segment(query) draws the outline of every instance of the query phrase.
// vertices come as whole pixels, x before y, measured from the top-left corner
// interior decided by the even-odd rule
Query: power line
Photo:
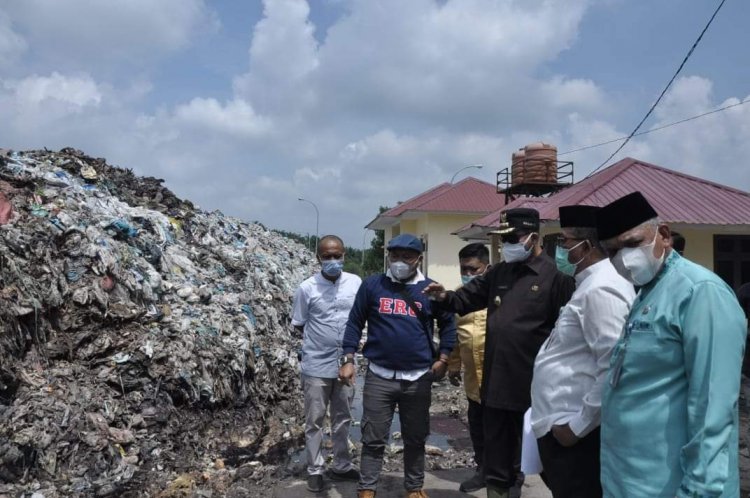
[[[667,128],[713,114],[750,102],[750,98],[742,101],[719,108],[697,115],[686,118],[657,127],[641,132],[633,134],[632,137],[636,137],[644,135]],[[630,136],[624,136],[618,138],[595,144],[581,147],[560,153],[557,155],[559,156],[586,150],[618,142],[623,140],[627,140]]]
[[[703,29],[674,74],[657,99],[646,114],[626,139],[607,159],[591,172],[587,176],[587,178],[595,173],[609,162],[619,151],[623,149],[626,145],[652,113],[660,102],[679,74],[699,43],[716,16],[724,4],[726,0],[722,0]]]

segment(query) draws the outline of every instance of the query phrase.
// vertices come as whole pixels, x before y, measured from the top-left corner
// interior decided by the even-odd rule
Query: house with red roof
[[[452,232],[465,240],[486,240],[496,247],[498,243],[488,232],[499,227],[499,213],[513,207],[530,207],[539,210],[542,226],[542,235],[550,242],[559,230],[559,206],[580,204],[602,206],[633,191],[639,191],[649,200],[661,219],[686,238],[684,256],[714,271],[736,290],[742,283],[750,282],[750,193],[682,173],[632,158],[625,159],[547,197],[520,197],[493,212],[472,221]]]
[[[385,230],[384,238],[385,242],[402,233],[411,233],[421,238],[426,246],[422,271],[432,278],[451,287],[458,286],[460,282],[457,253],[467,243],[452,233],[476,219],[497,211],[505,205],[505,198],[497,193],[496,186],[472,177],[467,177],[455,183],[443,183],[409,199],[382,213],[365,226],[374,230]]]

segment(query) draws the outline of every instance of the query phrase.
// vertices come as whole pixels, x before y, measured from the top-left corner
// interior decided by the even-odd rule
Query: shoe
[[[367,489],[369,490],[358,490],[358,498],[375,498],[375,490],[371,490]]]
[[[429,498],[425,491],[423,489],[419,489],[417,490],[413,490],[407,491],[406,496],[406,498]]]
[[[522,482],[517,482],[514,486],[509,489],[508,497],[511,498],[521,498],[523,485]]]
[[[360,478],[360,472],[355,468],[351,468],[345,472],[341,473],[336,472],[332,470],[328,472],[328,476],[331,480],[338,481],[353,481],[357,482]]]
[[[314,493],[319,493],[324,490],[324,486],[323,475],[319,474],[308,475],[307,484],[307,489]]]
[[[487,484],[487,498],[509,498],[509,490],[492,486]]]
[[[484,475],[483,471],[481,467],[477,467],[476,471],[472,477],[464,481],[460,485],[459,490],[465,493],[470,493],[484,488],[486,484]]]

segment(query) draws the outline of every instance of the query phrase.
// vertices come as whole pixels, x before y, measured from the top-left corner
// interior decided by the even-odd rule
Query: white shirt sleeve
[[[628,315],[632,301],[632,296],[623,294],[619,289],[606,286],[592,289],[584,298],[582,331],[586,342],[591,351],[596,362],[595,381],[589,391],[584,394],[582,410],[569,422],[570,429],[579,437],[585,436],[600,424],[601,412],[601,400],[602,390],[608,371],[612,349],[619,338]]]
[[[304,283],[299,286],[294,295],[292,311],[292,325],[296,327],[304,326],[308,319],[308,297]]]

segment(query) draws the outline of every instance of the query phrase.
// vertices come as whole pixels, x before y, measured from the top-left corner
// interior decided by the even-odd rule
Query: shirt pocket
[[[650,321],[642,320],[635,320],[629,324],[630,330],[627,345],[627,349],[635,353],[656,353],[660,350],[658,337],[654,323]]]

